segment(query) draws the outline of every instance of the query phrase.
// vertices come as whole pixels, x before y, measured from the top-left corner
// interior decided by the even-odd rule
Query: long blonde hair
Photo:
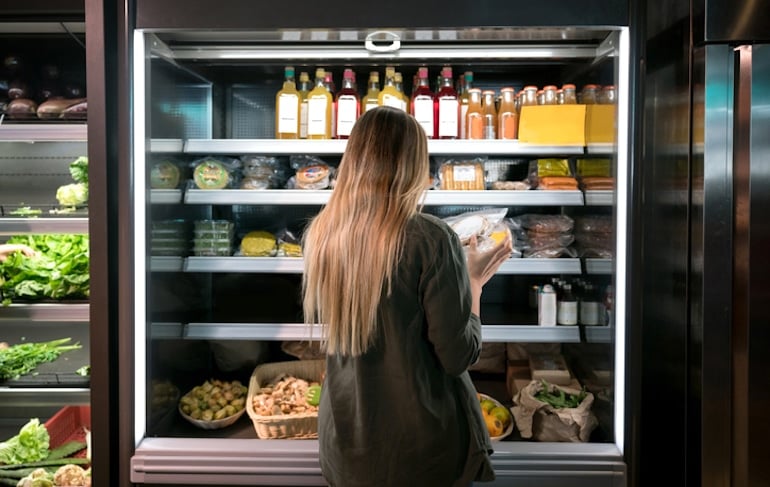
[[[338,169],[336,184],[328,203],[311,222],[303,236],[304,271],[302,285],[304,317],[306,323],[322,323],[324,332],[322,337],[327,353],[359,357],[372,345],[376,330],[378,306],[383,292],[390,292],[392,279],[402,252],[407,221],[415,214],[428,183],[429,161],[426,136],[423,129],[413,117],[400,110],[388,107],[379,107],[363,113],[354,126]]]

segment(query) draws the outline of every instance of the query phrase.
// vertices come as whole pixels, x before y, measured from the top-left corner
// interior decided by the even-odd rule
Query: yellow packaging
[[[571,105],[548,105],[526,106],[522,107],[519,125],[519,141],[525,143],[552,145],[579,145],[584,146],[586,142],[586,105],[575,104]]]
[[[608,104],[595,104],[593,105],[586,105],[585,139],[587,144],[596,143],[614,143],[616,132],[616,106]]]

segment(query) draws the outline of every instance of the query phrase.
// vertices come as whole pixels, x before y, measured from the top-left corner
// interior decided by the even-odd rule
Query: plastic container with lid
[[[194,231],[207,230],[224,230],[231,231],[234,227],[233,221],[225,220],[199,220],[194,222]]]
[[[232,255],[232,241],[229,239],[195,239],[193,246],[193,254],[197,256],[228,256]]]

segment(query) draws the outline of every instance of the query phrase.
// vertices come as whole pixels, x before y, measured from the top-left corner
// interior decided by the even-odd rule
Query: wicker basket
[[[262,439],[294,439],[317,438],[318,422],[317,412],[286,415],[265,416],[256,414],[253,407],[253,398],[258,394],[262,386],[270,383],[283,374],[310,381],[321,382],[325,366],[325,360],[300,360],[294,361],[278,362],[263,364],[256,367],[251,377],[248,390],[246,410],[253,423],[258,437]]]

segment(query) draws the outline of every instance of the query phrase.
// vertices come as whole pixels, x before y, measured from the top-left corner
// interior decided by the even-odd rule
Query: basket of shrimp
[[[260,364],[256,367],[250,379],[246,404],[247,412],[253,423],[258,437],[262,439],[294,439],[317,438],[318,424],[318,409],[325,366],[325,360],[300,360]]]

